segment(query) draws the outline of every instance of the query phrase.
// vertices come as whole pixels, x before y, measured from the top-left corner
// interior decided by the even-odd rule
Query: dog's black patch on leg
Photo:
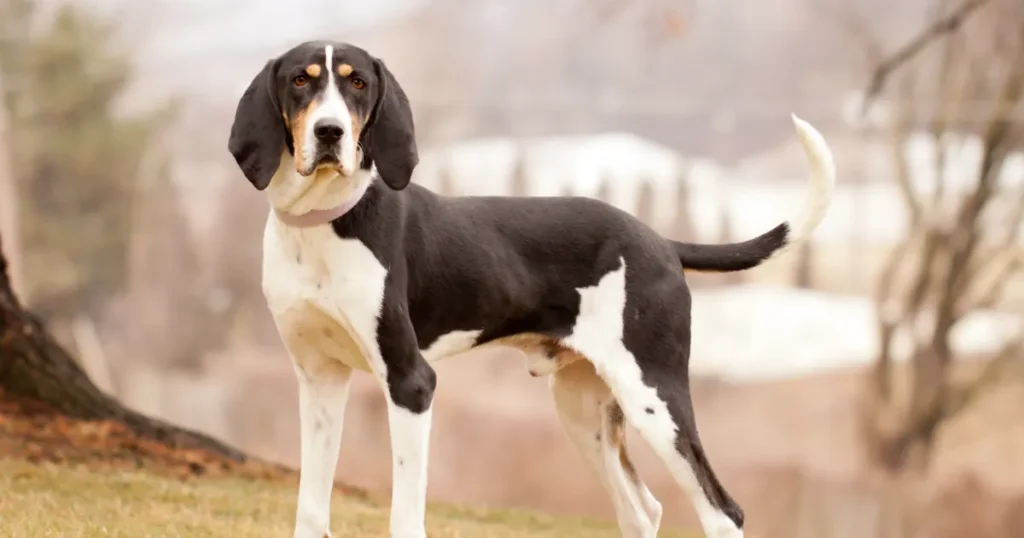
[[[651,315],[645,315],[645,321],[629,318],[624,320],[624,345],[635,357],[641,370],[644,385],[655,388],[659,398],[666,404],[668,412],[677,428],[675,447],[678,454],[684,458],[691,468],[704,494],[712,506],[723,513],[739,528],[743,528],[744,512],[726,491],[714,473],[699,441],[690,393],[688,370],[690,339],[690,296],[682,274],[667,275],[664,282],[652,283],[639,278],[627,279],[627,307],[632,306]],[[654,407],[645,407],[644,411],[649,415],[655,415]],[[650,320],[659,320],[658,324],[652,324]],[[661,286],[657,292],[650,291]]]

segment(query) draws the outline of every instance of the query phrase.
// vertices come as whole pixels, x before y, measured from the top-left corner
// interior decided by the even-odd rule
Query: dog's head
[[[350,178],[375,166],[378,174],[391,189],[400,190],[408,184],[418,160],[412,114],[407,97],[384,63],[357,47],[342,43],[317,41],[304,43],[269,61],[240,98],[227,146],[247,179],[259,190],[265,190],[276,177],[291,177],[292,188],[303,182],[306,191],[322,176],[330,180]]]

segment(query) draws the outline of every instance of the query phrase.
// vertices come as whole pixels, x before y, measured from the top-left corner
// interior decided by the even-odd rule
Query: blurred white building
[[[727,180],[726,169],[709,160],[685,156],[669,148],[630,133],[609,132],[590,135],[535,137],[529,138],[481,138],[421,151],[421,160],[413,180],[436,191],[450,188],[458,195],[509,195],[515,192],[517,168],[521,165],[524,182],[521,189],[525,195],[538,196],[577,195],[597,198],[603,187],[609,203],[635,214],[645,185],[652,190],[651,224],[659,230],[670,226],[676,216],[681,184],[688,189],[689,213],[697,224],[699,236],[716,236],[718,212],[724,189],[733,188],[733,182]]]

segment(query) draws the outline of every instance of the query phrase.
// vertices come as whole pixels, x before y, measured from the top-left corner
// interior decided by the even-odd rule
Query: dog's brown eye
[[[355,89],[360,90],[364,88],[365,86],[365,81],[359,78],[352,78],[351,80],[351,84]]]
[[[299,75],[293,79],[293,82],[296,87],[301,87],[305,86],[308,82],[308,77],[304,75]]]

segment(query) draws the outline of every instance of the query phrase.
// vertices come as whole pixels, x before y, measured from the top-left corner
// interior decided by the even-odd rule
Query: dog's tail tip
[[[782,255],[798,244],[807,240],[823,219],[831,202],[836,176],[833,154],[823,135],[813,125],[791,112],[791,117],[797,132],[798,138],[809,162],[809,187],[807,196],[798,214],[758,237],[741,243],[710,245],[672,242],[684,269],[717,272],[738,271],[754,267],[768,260]]]
[[[836,174],[833,154],[823,135],[807,121],[792,113],[791,118],[795,126],[800,143],[809,161],[810,171],[810,192],[800,215],[789,221],[792,233],[791,241],[801,241],[806,239],[822,220],[830,203],[836,179]]]

